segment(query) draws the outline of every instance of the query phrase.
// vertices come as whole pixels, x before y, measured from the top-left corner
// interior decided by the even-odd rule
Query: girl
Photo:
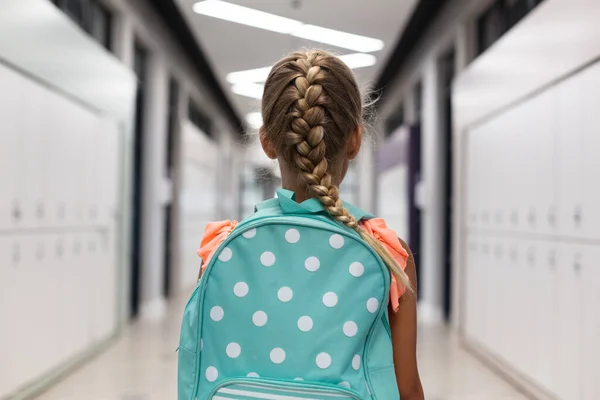
[[[318,199],[331,218],[358,232],[363,240],[369,244],[381,257],[392,273],[392,283],[388,308],[392,339],[394,361],[398,390],[402,400],[423,400],[424,396],[417,367],[416,354],[417,323],[416,314],[416,297],[413,291],[416,286],[415,265],[407,245],[398,239],[393,231],[387,228],[383,220],[377,219],[358,221],[348,212],[339,196],[339,186],[347,171],[349,162],[357,156],[361,146],[363,130],[363,108],[361,95],[353,73],[341,60],[323,51],[294,52],[274,65],[265,84],[262,106],[263,126],[260,131],[261,144],[267,156],[278,161],[281,171],[283,188],[294,192],[298,203],[310,198]],[[218,247],[237,224],[227,221],[209,224],[198,253],[203,261],[203,270]]]

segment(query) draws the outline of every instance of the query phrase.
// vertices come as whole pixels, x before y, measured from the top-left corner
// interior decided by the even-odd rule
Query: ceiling
[[[259,100],[231,93],[231,86],[226,80],[227,73],[263,67],[271,65],[285,54],[300,48],[323,48],[340,55],[356,53],[356,51],[339,48],[287,35],[222,20],[194,13],[193,6],[199,0],[175,0],[186,19],[205,53],[226,94],[242,118],[248,113],[259,110]],[[331,29],[333,29],[383,40],[385,45],[382,50],[370,53],[377,57],[377,63],[373,66],[355,70],[360,83],[364,88],[374,83],[383,68],[418,0],[228,0],[228,2]],[[294,7],[294,2],[300,6]]]

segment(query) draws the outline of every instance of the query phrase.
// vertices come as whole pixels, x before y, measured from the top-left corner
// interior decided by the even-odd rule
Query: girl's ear
[[[359,152],[362,144],[363,132],[364,128],[362,124],[352,134],[349,139],[350,139],[348,144],[347,151],[347,156],[349,160],[355,159]]]
[[[273,160],[277,158],[277,155],[274,147],[272,142],[267,139],[264,133],[264,127],[261,127],[259,131],[259,136],[262,148],[265,153],[269,158]]]

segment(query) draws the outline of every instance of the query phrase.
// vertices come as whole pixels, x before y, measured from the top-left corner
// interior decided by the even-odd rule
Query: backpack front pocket
[[[332,385],[313,383],[306,383],[299,381],[272,380],[257,378],[255,379],[246,378],[242,379],[234,379],[226,381],[217,386],[208,398],[210,400],[243,400],[252,399],[275,400],[363,400],[359,394],[352,390],[342,388]]]

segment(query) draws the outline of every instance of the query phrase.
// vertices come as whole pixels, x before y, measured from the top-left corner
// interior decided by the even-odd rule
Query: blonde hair
[[[339,188],[333,184],[328,168],[328,161],[338,158],[345,144],[350,138],[363,124],[363,106],[362,97],[353,73],[340,59],[320,50],[314,50],[303,52],[296,52],[282,59],[274,65],[265,84],[262,105],[263,126],[262,133],[265,139],[274,145],[278,155],[297,170],[299,179],[305,184],[307,197],[318,198],[331,217],[357,232],[380,256],[390,271],[407,290],[411,290],[408,276],[398,263],[386,250],[379,241],[365,231],[344,206],[339,194]]]

